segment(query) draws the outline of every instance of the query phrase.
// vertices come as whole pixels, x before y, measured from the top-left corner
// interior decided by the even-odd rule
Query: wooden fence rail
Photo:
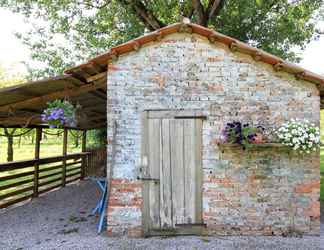
[[[38,196],[38,195],[75,181],[84,178],[89,161],[88,157],[92,154],[94,158],[97,152],[84,152],[80,153],[70,154],[61,156],[41,158],[35,157],[37,159],[23,161],[19,161],[0,164],[0,209],[5,208],[16,203]]]
[[[106,165],[107,159],[107,154],[106,147],[102,147],[104,148],[91,149],[87,149],[85,150],[89,153],[87,159],[87,168],[85,168],[85,175],[88,176],[105,176]]]

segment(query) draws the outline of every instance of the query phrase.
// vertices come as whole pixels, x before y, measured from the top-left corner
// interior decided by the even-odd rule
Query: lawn
[[[41,158],[53,156],[58,156],[62,155],[62,150],[63,140],[62,135],[58,136],[54,136],[48,135],[42,139],[41,143],[40,152],[40,156]],[[14,139],[14,145],[13,149],[14,155],[14,161],[27,160],[34,158],[34,153],[35,147],[32,141],[32,139],[27,137],[22,139],[19,144],[19,139],[17,138]],[[0,140],[0,163],[3,163],[7,161],[7,143],[6,138],[1,137]],[[40,183],[45,182],[56,179],[61,177],[61,169],[52,170],[40,173],[40,177],[43,176],[57,173],[57,174],[40,180]],[[68,142],[68,154],[81,152],[81,146],[79,145],[76,147],[72,136],[70,136]],[[3,172],[0,173],[0,177],[26,172],[33,171],[33,167]],[[4,181],[0,182],[0,187],[25,180],[29,180],[33,178],[32,176],[27,176],[18,178]],[[18,188],[15,187],[3,190],[0,191],[0,195],[12,192],[22,188],[28,187],[32,184],[27,183],[19,186]],[[41,164],[40,169],[44,169],[49,167],[54,166],[60,165],[60,163],[54,163],[50,164],[42,165]],[[13,198],[16,198],[26,195],[31,193],[33,191],[29,191],[17,196]],[[74,170],[69,173],[74,173],[78,172],[78,170]],[[75,167],[76,165],[67,167],[67,169]],[[56,184],[61,181],[57,181],[50,185]],[[49,187],[46,184],[43,188]]]
[[[321,149],[321,153],[320,156],[321,154],[320,158],[321,156],[320,165],[321,178],[320,193],[320,197],[321,201],[324,201],[324,147],[322,147]]]
[[[55,138],[55,140],[48,139],[41,142],[40,153],[40,157],[44,157],[57,156],[62,155],[62,143],[60,143],[60,139],[62,138]],[[34,157],[34,150],[35,146],[34,145],[30,143],[25,141],[19,146],[16,139],[14,146],[14,161],[33,159]],[[7,146],[6,142],[3,138],[0,142],[0,163],[2,163],[6,162],[7,154]],[[68,153],[74,153],[81,152],[81,146],[75,147],[72,142],[68,143]]]

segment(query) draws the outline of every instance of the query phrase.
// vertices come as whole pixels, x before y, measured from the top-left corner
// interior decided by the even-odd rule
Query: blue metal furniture
[[[107,200],[107,180],[106,178],[90,177],[90,179],[94,181],[98,186],[101,193],[100,198],[96,206],[93,210],[91,214],[94,215],[97,213],[99,213],[99,220],[97,226],[97,231],[99,235],[102,232],[103,224],[106,212]]]

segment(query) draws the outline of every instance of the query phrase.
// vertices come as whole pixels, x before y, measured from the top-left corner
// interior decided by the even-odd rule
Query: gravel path
[[[112,238],[96,235],[96,224],[97,218],[90,216],[89,212],[93,208],[98,197],[95,185],[89,181],[84,181],[50,193],[49,193],[22,206],[10,209],[0,214],[0,250],[42,249],[46,250],[55,249],[89,249],[93,250],[97,249],[130,250],[157,250],[161,249],[182,250],[233,249],[238,250],[251,249],[269,249],[273,250],[278,249],[289,249],[296,250],[319,249],[319,237],[290,238],[274,237],[180,237],[140,239]],[[324,240],[320,239],[323,246]]]

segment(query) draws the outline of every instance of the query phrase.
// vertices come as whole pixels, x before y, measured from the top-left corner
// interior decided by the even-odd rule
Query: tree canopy
[[[0,88],[8,87],[11,86],[19,84],[25,81],[24,76],[18,73],[14,73],[9,69],[11,68],[6,68],[2,65],[0,65]]]
[[[32,59],[44,63],[44,67],[40,69],[31,68],[32,77],[35,78],[62,73],[65,68],[73,65],[105,51],[111,47],[162,27],[179,21],[180,17],[188,17],[191,21],[218,31],[288,60],[296,62],[300,59],[295,48],[303,49],[307,43],[318,36],[315,27],[317,21],[320,17],[318,9],[321,7],[323,0],[153,0],[33,0],[0,0],[0,6],[8,8],[15,12],[23,13],[28,20],[37,20],[28,34],[17,34],[32,51]]]

